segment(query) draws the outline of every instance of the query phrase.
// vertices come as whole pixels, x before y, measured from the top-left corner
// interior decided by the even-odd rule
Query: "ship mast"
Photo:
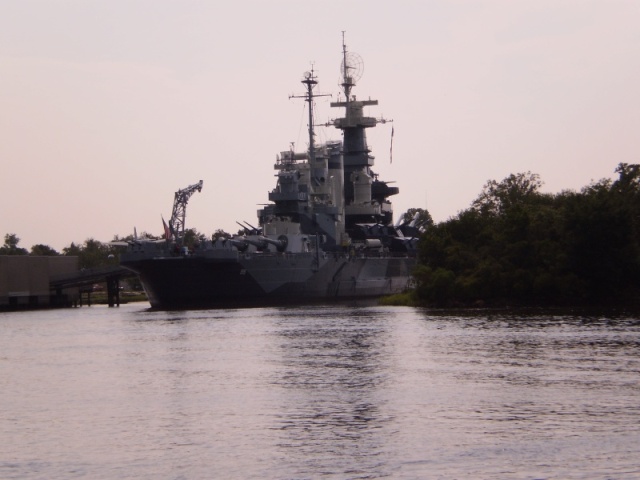
[[[358,224],[375,223],[389,223],[392,216],[391,204],[385,198],[397,192],[378,180],[371,168],[374,164],[374,159],[367,144],[366,130],[386,121],[367,116],[364,111],[365,107],[379,105],[376,99],[358,100],[351,91],[363,74],[363,62],[358,54],[348,51],[345,41],[345,32],[343,32],[342,57],[341,71],[342,75],[342,87],[345,97],[344,101],[331,102],[330,106],[344,108],[344,117],[333,119],[333,126],[343,131],[344,190],[345,222],[347,233]]]
[[[342,70],[343,76],[343,81],[342,85],[345,96],[346,102],[348,104],[350,97],[352,88],[355,84],[353,78],[350,74],[349,70],[356,68],[349,64],[347,56],[347,50],[345,42],[345,31],[342,32],[343,48],[343,66]],[[347,112],[349,110],[347,107]]]
[[[308,105],[308,124],[309,146],[309,157],[311,162],[315,162],[315,138],[313,112],[313,104],[314,98],[322,96],[328,96],[328,94],[314,94],[313,89],[318,83],[312,66],[311,72],[305,72],[303,80],[300,82],[305,85],[306,89],[305,95],[292,95],[288,98],[304,98]]]
[[[308,123],[309,145],[309,155],[312,162],[315,160],[315,148],[313,110],[313,88],[317,85],[317,81],[314,76],[312,67],[311,72],[308,72],[302,82],[307,88],[306,100],[308,103],[308,117],[309,115]]]

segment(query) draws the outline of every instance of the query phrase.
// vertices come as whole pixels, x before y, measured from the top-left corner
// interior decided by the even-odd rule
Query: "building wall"
[[[51,293],[49,288],[50,276],[78,271],[78,257],[56,256],[39,256],[13,255],[11,256],[0,256],[0,308],[28,306],[49,306]]]

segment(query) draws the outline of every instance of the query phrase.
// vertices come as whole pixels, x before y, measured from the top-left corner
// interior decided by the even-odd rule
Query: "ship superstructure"
[[[398,193],[398,189],[380,180],[372,170],[374,159],[367,144],[366,130],[384,121],[364,115],[364,108],[377,105],[377,100],[359,100],[351,93],[361,71],[361,58],[347,51],[343,40],[342,79],[343,99],[331,103],[331,107],[343,109],[343,115],[330,123],[342,132],[342,140],[316,144],[313,107],[318,81],[313,69],[303,75],[304,95],[298,96],[308,102],[308,149],[304,152],[295,152],[293,147],[278,154],[274,167],[277,178],[276,187],[268,193],[269,204],[258,211],[259,227],[245,228],[243,234],[201,242],[192,252],[180,247],[178,237],[173,236],[164,242],[135,242],[121,258],[121,264],[138,273],[153,307],[164,308],[244,306],[321,301],[338,298],[374,297],[398,292],[407,288],[415,261],[416,232],[393,224],[393,211],[389,197]],[[180,226],[184,230],[184,211],[179,211]]]

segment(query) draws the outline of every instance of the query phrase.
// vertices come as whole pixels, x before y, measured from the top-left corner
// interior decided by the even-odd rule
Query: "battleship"
[[[301,98],[308,103],[308,149],[297,153],[293,147],[279,154],[274,165],[277,179],[275,188],[267,194],[269,202],[257,211],[258,225],[236,222],[243,228],[235,235],[213,237],[188,248],[184,242],[186,209],[190,196],[202,189],[202,181],[176,192],[172,215],[168,223],[163,220],[165,236],[157,240],[132,240],[120,259],[120,265],[137,273],[153,308],[164,309],[242,307],[312,303],[375,298],[405,291],[410,285],[412,271],[416,264],[417,241],[420,231],[410,222],[393,222],[393,208],[389,197],[399,193],[399,188],[379,179],[372,169],[375,160],[367,144],[366,130],[388,120],[365,116],[365,107],[379,105],[377,100],[360,100],[351,92],[362,73],[362,61],[359,55],[347,50],[343,37],[341,71],[342,91],[331,107],[342,109],[343,115],[325,124],[341,131],[343,140],[316,144],[313,108],[318,81],[313,69],[303,75],[304,95],[290,97]]]

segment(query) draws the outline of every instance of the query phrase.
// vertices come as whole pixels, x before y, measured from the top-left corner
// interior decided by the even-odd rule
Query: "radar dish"
[[[363,60],[357,53],[347,52],[342,62],[341,67],[341,73],[343,77],[350,78],[353,83],[357,82],[362,76],[364,68]]]

